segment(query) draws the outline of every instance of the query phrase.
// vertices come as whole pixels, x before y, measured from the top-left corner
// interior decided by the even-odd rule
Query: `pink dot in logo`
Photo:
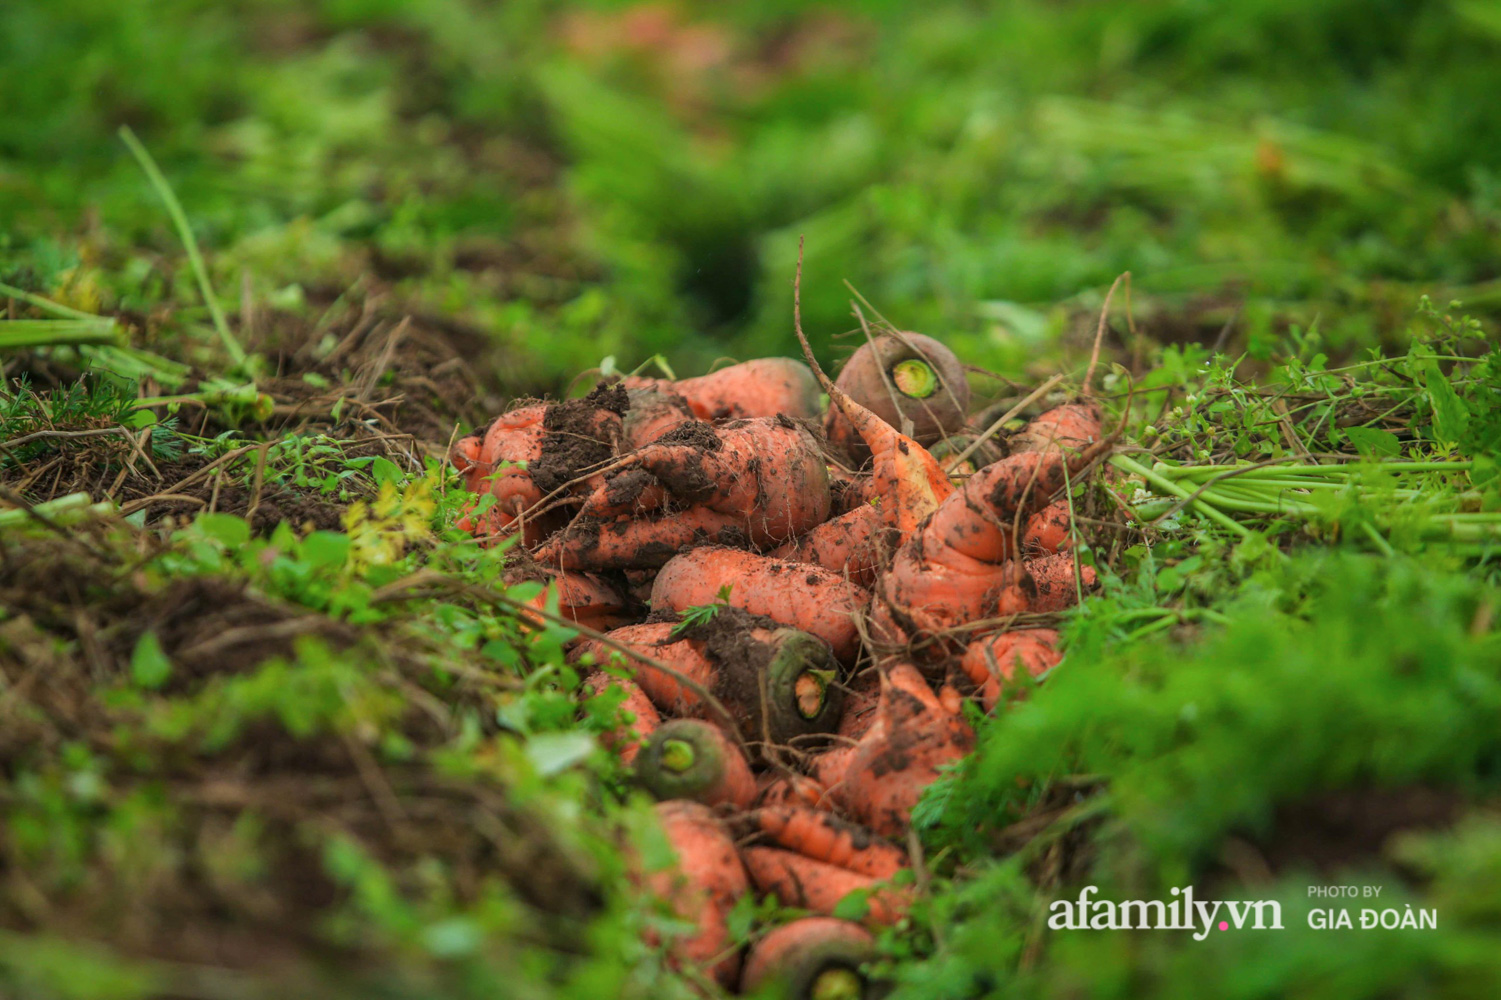
[[[1224,931],[1228,930],[1229,925],[1227,921],[1221,921],[1218,926],[1220,930]]]

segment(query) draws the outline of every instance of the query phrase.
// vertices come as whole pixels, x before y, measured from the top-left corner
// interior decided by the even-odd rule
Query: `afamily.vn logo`
[[[1191,930],[1195,940],[1203,941],[1216,926],[1221,930],[1239,928],[1283,930],[1281,904],[1276,901],[1211,901],[1194,899],[1192,886],[1172,889],[1173,900],[1128,900],[1118,902],[1106,899],[1089,899],[1098,893],[1097,887],[1085,886],[1076,900],[1056,900],[1050,905],[1049,928],[1056,930],[1124,930],[1137,929],[1160,930]]]

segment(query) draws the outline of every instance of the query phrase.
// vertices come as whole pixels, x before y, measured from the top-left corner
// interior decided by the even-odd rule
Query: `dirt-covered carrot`
[[[1102,416],[1098,405],[1090,400],[1058,406],[1033,419],[1006,440],[1009,453],[1064,451],[1077,454],[1086,451],[1100,439]]]
[[[624,626],[608,633],[610,639],[674,669],[706,690],[712,690],[718,681],[718,672],[700,643],[673,635],[677,625],[668,621]],[[594,640],[585,640],[574,649],[574,657],[591,656],[595,663],[608,663],[613,658],[620,658],[623,665],[634,672],[636,682],[659,709],[672,716],[698,715],[707,709],[702,695],[676,677],[647,664],[625,658],[609,647]]]
[[[1083,404],[1069,409],[1068,419],[1049,419],[1046,430],[1022,435],[1024,445],[1085,442],[1078,452],[1062,446],[1019,452],[974,474],[955,494],[944,501],[917,533],[899,548],[878,586],[879,597],[874,606],[874,633],[882,642],[898,645],[912,639],[935,636],[976,621],[1027,611],[1058,610],[1072,603],[1078,591],[1071,560],[1066,566],[1050,556],[1025,565],[1017,563],[1019,523],[1049,504],[1052,496],[1109,446],[1098,439],[1098,422],[1084,427],[1084,421],[1096,412]],[[946,644],[933,648],[946,653]]]
[[[739,363],[702,376],[671,380],[632,376],[623,380],[628,389],[651,388],[673,392],[684,398],[697,416],[704,420],[723,420],[784,415],[795,418],[812,418],[818,415],[818,389],[807,368],[798,361],[788,358],[762,358]]]
[[[860,740],[879,717],[880,685],[879,671],[872,669],[863,671],[845,684],[844,708],[836,734],[851,740]]]
[[[614,630],[609,638],[677,670],[721,703],[748,742],[788,743],[798,737],[833,731],[842,716],[843,690],[835,683],[840,668],[827,641],[733,607],[721,606],[704,621],[643,623]],[[626,664],[636,671],[637,680],[658,708],[674,716],[703,716],[718,724],[728,720],[708,715],[711,706],[701,693],[679,679],[649,664]],[[600,642],[584,641],[574,655],[591,654],[597,662],[607,662],[611,651]]]
[[[812,756],[808,766],[814,778],[826,791],[829,803],[835,805],[842,803],[844,792],[844,781],[850,764],[858,746],[846,745],[832,748]]]
[[[713,427],[701,421],[685,422],[620,462],[625,463],[586,500],[578,521],[539,548],[535,558],[544,565],[591,569],[660,566],[671,555],[693,545],[715,542],[768,548],[791,539],[828,519],[831,502],[826,464],[812,435],[802,426],[784,418],[756,418]]]
[[[622,420],[623,441],[627,449],[634,450],[654,441],[684,422],[698,419],[687,401],[675,392],[654,388],[628,390],[630,405]]]
[[[864,472],[852,472],[838,465],[830,464],[829,469],[831,492],[831,517],[837,517],[859,507],[875,502],[877,498],[870,475]]]
[[[1026,558],[1063,552],[1072,546],[1071,530],[1072,524],[1071,504],[1066,497],[1048,505],[1027,519],[1023,528],[1021,543],[1021,552]]]
[[[755,804],[759,807],[800,806],[825,808],[827,792],[821,783],[809,776],[795,773],[769,774],[761,779],[760,790]]]
[[[597,631],[606,631],[626,624],[631,618],[627,611],[628,602],[616,587],[597,575],[565,571],[552,572],[538,571],[544,575],[548,584],[527,606],[543,612],[556,594],[558,616]],[[539,626],[544,623],[543,616],[522,610],[521,617]]]
[[[976,686],[982,702],[988,711],[994,708],[1006,683],[1014,678],[1019,667],[1035,678],[1041,678],[1061,660],[1061,654],[1057,651],[1058,633],[1050,629],[1031,629],[995,633],[970,642],[961,660],[962,669]]]
[[[659,800],[688,799],[712,806],[724,805],[740,810],[749,809],[759,791],[742,752],[719,727],[700,720],[677,719],[662,724],[652,735],[635,761],[636,780]]]
[[[974,733],[966,721],[944,700],[935,695],[915,668],[903,662],[882,668],[881,719],[853,750],[836,795],[852,815],[882,836],[899,837],[906,832],[911,810],[928,786],[941,775],[941,769],[965,757],[974,746]]]
[[[874,583],[882,555],[882,515],[877,507],[866,504],[829,520],[771,552],[773,557],[816,565],[837,573],[846,574],[852,582],[867,588]]]
[[[882,990],[881,984],[872,983],[860,968],[876,956],[875,943],[870,933],[856,923],[829,917],[807,917],[792,921],[769,932],[752,947],[745,961],[740,987],[742,993],[752,993],[775,983],[786,1000],[875,1000]]]
[[[739,970],[739,953],[730,949],[725,916],[738,900],[749,891],[747,873],[729,835],[709,808],[697,802],[674,800],[657,804],[656,813],[678,859],[674,868],[652,874],[647,881],[649,891],[668,902],[679,916],[697,926],[695,933],[672,944],[669,952],[680,961],[711,968],[716,979],[726,987],[735,983]]]
[[[961,362],[945,344],[923,334],[907,332],[879,335],[858,348],[843,367],[835,384],[847,395],[893,427],[900,429],[906,419],[912,423],[911,437],[922,445],[930,444],[964,427],[971,393]],[[826,433],[831,442],[847,449],[854,458],[863,458],[867,450],[863,437],[840,408],[832,406],[826,418]]]
[[[708,546],[687,551],[668,561],[660,570],[653,585],[651,604],[654,610],[682,610],[716,603],[723,588],[729,587],[728,604],[824,639],[842,662],[851,663],[858,653],[860,637],[853,617],[868,601],[868,592],[833,572],[808,564],[792,562],[724,546]]]
[[[596,697],[614,688],[625,692],[625,698],[619,709],[627,716],[620,728],[603,736],[602,741],[606,747],[615,751],[624,764],[631,765],[635,760],[643,744],[661,724],[661,716],[655,706],[638,685],[628,678],[614,676],[598,670],[583,681],[585,692]]]
[[[617,451],[621,435],[621,415],[629,408],[626,391],[600,384],[585,398],[523,406],[497,417],[482,435],[474,435],[456,442],[448,457],[473,493],[493,495],[495,502],[481,517],[466,516],[459,526],[476,533],[497,536],[513,529],[518,519],[523,520],[527,544],[541,538],[553,525],[533,509],[546,494],[565,489],[582,494],[597,487],[589,482],[589,472],[604,465]]]
[[[909,894],[897,889],[876,889],[879,880],[781,848],[752,846],[741,849],[741,856],[752,883],[762,892],[775,896],[783,905],[803,908],[818,914],[831,915],[842,899],[857,891],[868,891],[866,921],[873,924],[890,925],[901,919],[910,904]]]
[[[800,323],[800,274],[794,289],[794,329],[805,356],[819,383],[830,396],[831,408],[837,410],[866,444],[871,457],[870,487],[877,498],[882,523],[896,531],[899,540],[906,540],[955,490],[942,467],[916,440],[901,433],[828,379],[818,366]]]
[[[814,859],[881,880],[889,879],[907,865],[907,857],[902,850],[859,826],[823,810],[794,806],[760,807],[752,815],[756,827],[776,845]]]

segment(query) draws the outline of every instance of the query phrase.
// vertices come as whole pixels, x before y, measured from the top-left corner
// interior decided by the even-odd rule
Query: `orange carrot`
[[[784,418],[760,418],[729,423],[717,429],[698,421],[684,423],[631,455],[631,468],[621,470],[586,499],[579,522],[548,541],[535,553],[538,562],[570,568],[610,568],[658,566],[689,545],[716,542],[767,547],[789,540],[826,520],[830,509],[829,475],[815,440],[804,427]],[[640,513],[659,509],[669,499],[677,508],[646,519]]]
[[[743,753],[718,727],[700,720],[678,719],[663,724],[652,734],[636,761],[636,779],[658,799],[688,799],[712,806],[726,805],[741,810],[748,809],[756,797],[757,787]]]
[[[868,890],[866,920],[873,924],[894,925],[905,913],[910,903],[908,893],[897,889],[874,890],[879,880],[834,865],[779,848],[753,846],[742,849],[741,856],[752,883],[762,892],[775,896],[783,905],[803,908],[819,914],[831,915],[842,899],[854,892]]]
[[[779,846],[811,858],[880,880],[888,880],[908,864],[903,851],[855,824],[839,818],[828,812],[806,807],[761,807],[752,814],[757,827]]]
[[[632,764],[640,751],[642,743],[657,729],[661,722],[660,713],[637,684],[628,678],[616,677],[598,670],[584,681],[584,690],[596,697],[613,687],[625,691],[626,697],[620,708],[624,716],[624,723],[614,731],[603,736],[602,741],[606,747],[615,751],[625,765]]]
[[[846,574],[851,581],[863,587],[869,587],[874,583],[882,552],[881,538],[882,518],[879,509],[870,505],[864,505],[818,525],[796,539],[770,552],[773,557],[816,565],[837,573]]]
[[[671,667],[707,690],[712,690],[717,680],[717,670],[704,651],[701,643],[679,638],[673,635],[677,623],[660,622],[624,626],[607,633],[612,640]],[[670,715],[679,716],[700,714],[707,708],[701,695],[675,677],[653,667],[624,657],[595,640],[587,640],[574,649],[574,656],[592,655],[596,663],[609,663],[613,655],[634,671],[637,683],[657,707]]]
[[[1075,601],[1068,593],[1077,593],[1072,564],[1066,567],[1047,556],[1024,566],[1015,563],[1017,522],[1045,507],[1054,493],[1110,445],[1098,438],[1097,411],[1085,405],[1064,408],[1062,416],[1045,414],[1027,427],[1042,423],[1042,430],[1017,432],[1021,445],[1086,442],[1077,453],[1058,447],[1020,451],[979,471],[933,513],[921,530],[900,547],[879,584],[880,598],[874,606],[872,634],[884,644],[898,645],[988,618],[1031,611],[1059,610]],[[951,651],[949,644],[940,642],[931,648],[940,655]],[[1092,584],[1092,571],[1083,574],[1083,584]],[[1095,422],[1086,426],[1085,421],[1094,414]]]
[[[942,768],[964,758],[973,747],[974,735],[967,722],[929,688],[919,672],[908,663],[896,663],[882,669],[881,722],[857,744],[846,768],[839,797],[853,815],[879,834],[895,837],[906,833],[911,811],[926,787],[940,776]]]
[[[738,978],[739,953],[730,950],[725,915],[749,889],[746,872],[730,837],[708,807],[698,803],[677,800],[659,803],[655,810],[679,861],[673,869],[652,874],[646,882],[651,893],[669,902],[679,916],[696,924],[697,932],[672,944],[668,952],[678,960],[701,966],[713,964],[713,973],[722,985],[730,986]]]
[[[715,604],[722,589],[729,586],[728,604],[819,637],[830,644],[840,661],[851,663],[859,651],[859,633],[853,617],[867,602],[869,593],[832,572],[809,564],[790,562],[722,546],[709,546],[684,552],[667,562],[657,574],[652,593],[652,609],[682,611],[690,607]]]
[[[875,942],[869,932],[855,923],[830,917],[807,917],[792,921],[771,931],[752,947],[746,959],[740,985],[741,993],[750,994],[777,983],[779,995],[791,1000],[874,1000],[881,988],[861,972],[861,966],[875,957]]]
[[[767,776],[762,779],[759,793],[756,803],[758,807],[795,806],[824,807],[826,800],[826,790],[816,779],[796,773],[787,773]]]
[[[857,747],[851,745],[836,747],[822,752],[812,757],[808,765],[815,780],[826,789],[826,796],[829,803],[835,805],[842,805],[844,798],[844,781]]]
[[[684,398],[697,416],[704,420],[721,420],[785,415],[796,418],[812,418],[818,415],[817,387],[805,366],[791,358],[762,358],[736,364],[702,376],[686,378],[675,381],[634,376],[625,378],[624,383],[628,388],[654,388],[673,392]]]
[[[482,435],[471,435],[456,442],[450,451],[450,461],[464,479],[467,487],[472,493],[492,495],[497,499],[480,522],[468,514],[458,523],[461,529],[483,534],[498,534],[514,521],[519,512],[540,500],[541,494],[526,471],[526,463],[540,458],[545,430],[542,426],[547,404],[535,404],[518,408],[496,418]]]
[[[706,716],[717,724],[733,722],[746,740],[783,744],[802,736],[829,732],[837,726],[843,710],[843,690],[834,683],[839,667],[827,642],[814,636],[726,606],[706,622],[656,622],[623,627],[607,634],[612,640],[676,670],[708,692],[731,716],[709,715],[712,705],[701,693],[665,671],[646,663],[630,664],[642,688],[660,709],[675,716]],[[609,662],[609,648],[595,640],[579,644],[574,655],[591,654],[597,662]]]
[[[498,536],[512,530],[517,520],[526,517],[524,538],[529,545],[545,536],[553,525],[532,510],[545,495],[567,487],[569,491],[591,489],[587,470],[611,458],[620,439],[621,415],[629,407],[626,391],[601,384],[582,399],[525,405],[498,417],[483,434],[460,439],[450,451],[449,459],[475,494],[491,494],[496,501],[481,518],[467,513],[458,526],[478,534]]]
[[[1025,611],[1032,613],[1046,613],[1064,610],[1076,604],[1081,591],[1087,592],[1095,586],[1097,579],[1096,571],[1087,565],[1076,568],[1073,555],[1067,552],[1057,554],[1028,560],[1023,563],[1025,577],[1019,584],[1024,593]]]
[[[596,575],[564,571],[546,574],[550,584],[528,603],[529,608],[545,611],[554,593],[557,598],[557,613],[561,617],[597,631],[606,631],[625,624],[631,618],[625,611],[627,600],[611,585]],[[542,616],[526,611],[520,611],[521,617],[537,626],[544,624]]]
[[[1032,678],[1040,678],[1062,659],[1056,648],[1058,633],[1047,628],[994,633],[971,642],[961,660],[962,668],[976,686],[987,711],[995,708],[1005,684],[1013,679],[1019,664]]]
[[[843,714],[836,734],[853,740],[860,740],[876,721],[879,715],[880,685],[879,671],[866,670],[848,682]]]
[[[1072,518],[1069,500],[1065,498],[1054,502],[1028,518],[1023,529],[1021,551],[1028,556],[1052,554],[1064,551],[1072,546],[1071,530]]]
[[[878,500],[869,473],[857,473],[848,471],[840,466],[832,464],[828,466],[831,486],[831,516],[836,517]]]
[[[894,528],[904,540],[955,491],[942,467],[916,440],[901,433],[869,409],[853,399],[827,378],[818,365],[800,323],[800,287],[794,286],[795,332],[811,369],[833,404],[864,441],[871,455],[871,476],[873,488],[879,498],[883,523]]]
[[[654,388],[628,390],[630,406],[623,418],[622,429],[624,444],[633,451],[654,441],[683,422],[698,419],[685,399],[673,391]]]
[[[1100,439],[1102,417],[1098,406],[1092,400],[1055,407],[1032,420],[1007,440],[1009,453],[1061,451],[1078,454],[1087,450]]]

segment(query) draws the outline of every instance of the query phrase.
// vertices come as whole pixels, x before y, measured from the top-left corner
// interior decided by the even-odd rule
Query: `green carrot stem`
[[[1193,495],[1190,491],[1167,479],[1122,454],[1115,454],[1110,459],[1111,463],[1129,473],[1140,476],[1167,491],[1187,500]],[[1206,516],[1243,537],[1249,537],[1252,532],[1201,497],[1190,501],[1195,508]]]

